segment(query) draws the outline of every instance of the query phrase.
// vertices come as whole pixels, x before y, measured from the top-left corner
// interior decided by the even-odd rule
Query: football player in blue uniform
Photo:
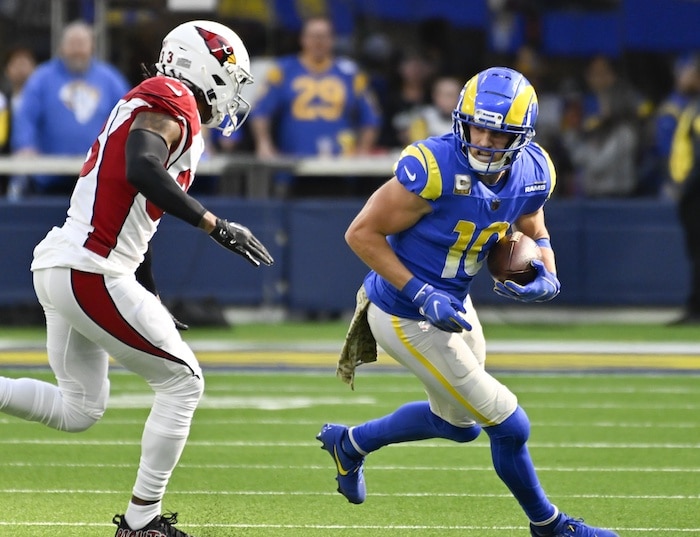
[[[395,175],[372,195],[346,232],[346,240],[355,253],[371,268],[358,295],[358,305],[347,339],[362,338],[363,325],[384,350],[423,381],[429,400],[408,403],[389,415],[352,427],[326,423],[317,437],[337,465],[338,490],[352,503],[362,503],[366,496],[362,462],[369,453],[389,444],[433,438],[470,442],[483,431],[489,436],[494,468],[528,516],[532,537],[617,537],[613,531],[594,528],[566,515],[550,502],[540,484],[526,445],[530,428],[528,417],[511,391],[484,370],[485,348],[483,332],[469,297],[470,284],[492,246],[512,227],[535,239],[542,250],[543,261],[533,261],[538,277],[524,287],[511,281],[495,284],[496,293],[523,302],[545,302],[557,296],[560,286],[542,208],[555,186],[555,170],[547,153],[532,140],[538,109],[535,89],[519,72],[498,66],[479,73],[465,84],[453,115],[453,133],[420,141],[406,147],[395,166]],[[342,371],[342,355],[338,373],[351,383],[353,371]],[[352,356],[352,364],[362,360],[363,356]]]

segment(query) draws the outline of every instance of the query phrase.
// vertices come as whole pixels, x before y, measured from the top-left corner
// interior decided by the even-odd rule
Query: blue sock
[[[428,401],[420,401],[406,404],[400,407],[393,413],[352,428],[352,436],[357,446],[367,454],[389,444],[433,438],[443,438],[459,442],[468,442],[477,438],[482,428],[476,425],[467,428],[457,427],[447,422],[433,413],[430,409]],[[354,447],[347,437],[343,442],[342,448],[352,457],[360,454]]]
[[[519,405],[515,412],[501,424],[484,428],[490,438],[493,463],[498,475],[518,501],[530,520],[534,522],[539,522],[551,519],[556,514],[556,509],[547,498],[539,482],[527,448],[526,442],[529,436],[530,426],[528,418],[523,409]]]

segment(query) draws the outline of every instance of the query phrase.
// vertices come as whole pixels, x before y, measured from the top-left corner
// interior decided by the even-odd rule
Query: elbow
[[[356,248],[358,241],[357,235],[357,231],[354,226],[350,226],[346,231],[344,237],[345,241],[352,250],[356,252]]]
[[[346,232],[344,237],[346,242],[352,251],[357,255],[362,258],[365,256],[373,243],[373,237],[367,233],[365,229],[360,226],[351,225]]]

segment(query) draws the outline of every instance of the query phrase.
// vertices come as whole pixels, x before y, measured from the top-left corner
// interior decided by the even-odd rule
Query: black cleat
[[[156,517],[146,526],[137,530],[131,529],[127,523],[124,516],[118,514],[114,516],[112,522],[118,526],[115,537],[193,537],[173,527],[177,522],[177,513],[169,513],[169,514]]]

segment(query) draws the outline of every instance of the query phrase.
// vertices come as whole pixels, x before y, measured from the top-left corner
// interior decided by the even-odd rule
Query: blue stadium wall
[[[282,305],[297,313],[339,313],[352,309],[356,290],[367,270],[343,242],[345,229],[362,205],[361,201],[336,200],[262,201],[215,198],[202,200],[215,214],[246,224],[269,247],[276,261],[272,268],[256,268],[217,245],[203,233],[169,216],[164,217],[153,242],[155,276],[162,296],[165,300],[188,299],[193,300],[214,299],[225,305]],[[556,304],[571,306],[681,306],[688,291],[689,274],[681,231],[673,204],[654,200],[578,201],[554,199],[547,204],[546,215],[557,257],[562,290]],[[36,200],[0,205],[0,306],[36,303],[31,283],[30,265],[33,247],[51,227],[64,222],[66,200]],[[475,278],[472,295],[477,304],[509,303],[491,292],[491,280],[485,269]]]

